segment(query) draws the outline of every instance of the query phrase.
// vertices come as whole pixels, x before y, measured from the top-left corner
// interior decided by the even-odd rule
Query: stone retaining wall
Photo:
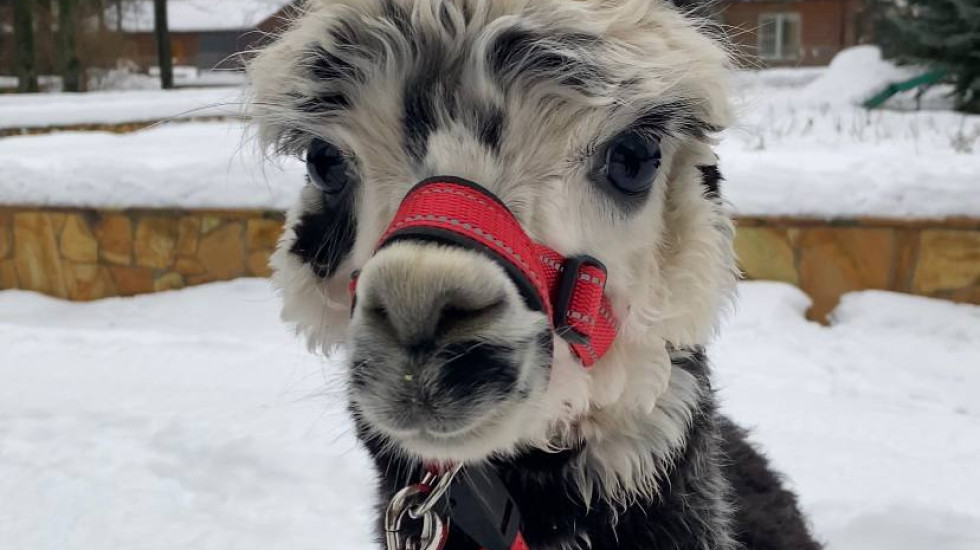
[[[73,300],[88,300],[153,292],[246,276],[268,276],[267,262],[281,231],[282,214],[277,212],[243,211],[129,210],[120,211],[87,209],[35,209],[0,207],[0,289],[21,288]]]
[[[42,135],[59,132],[105,132],[122,134],[135,132],[163,124],[226,121],[239,120],[243,121],[247,119],[239,116],[216,115],[212,116],[181,117],[165,120],[154,120],[111,123],[88,123],[30,127],[0,128],[0,138],[6,137],[28,135]]]
[[[245,276],[268,276],[267,260],[281,231],[282,213],[265,211],[49,209],[0,207],[0,289],[26,289],[76,301],[160,291]],[[885,289],[980,304],[980,220],[913,221],[872,219],[831,222],[788,218],[741,218],[736,245],[747,278],[785,281],[799,286],[815,300],[810,317],[822,320],[846,291],[868,289]]]
[[[881,289],[980,304],[980,219],[923,220],[919,221],[876,219],[842,220],[833,222],[788,218],[744,218],[739,220],[736,244],[741,266],[747,278],[784,281],[801,287],[815,302],[808,315],[813,319],[822,320],[836,306],[841,295],[852,290]]]

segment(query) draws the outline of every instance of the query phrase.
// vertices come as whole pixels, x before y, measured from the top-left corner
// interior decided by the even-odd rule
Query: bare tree
[[[159,61],[162,89],[172,89],[174,86],[171,47],[167,16],[167,4],[166,0],[154,0],[155,30]]]
[[[62,77],[64,90],[70,92],[76,92],[81,91],[81,65],[78,54],[77,39],[77,33],[78,23],[76,17],[77,0],[57,0],[59,21],[57,39],[57,60]]]
[[[35,52],[34,21],[33,14],[34,0],[14,0],[14,26],[15,44],[14,42],[16,74],[19,78],[18,91],[23,92],[38,92],[38,84],[37,66]]]

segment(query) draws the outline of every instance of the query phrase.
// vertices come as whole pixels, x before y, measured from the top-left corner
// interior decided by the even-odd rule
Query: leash
[[[468,470],[466,476],[459,476],[463,465],[457,465],[442,474],[429,469],[420,483],[404,487],[391,499],[386,510],[384,528],[388,550],[443,550],[448,542],[452,524],[485,550],[529,550],[520,530],[521,519],[517,506],[498,477],[487,468],[474,467]]]
[[[587,368],[599,361],[610,349],[618,331],[618,323],[605,290],[607,271],[600,261],[588,255],[565,256],[544,244],[533,240],[505,204],[491,192],[478,184],[459,178],[443,176],[424,180],[409,191],[379,242],[376,251],[399,241],[430,242],[473,250],[492,259],[506,271],[530,309],[545,313],[550,320],[553,332],[563,339],[577,359]],[[520,530],[520,512],[503,483],[489,467],[469,466],[465,476],[460,476],[461,464],[446,471],[429,470],[420,482],[406,487],[397,492],[387,506],[384,527],[388,550],[443,550],[450,536],[452,524],[486,550],[529,550]],[[357,276],[356,272],[351,278],[349,289],[356,304]]]

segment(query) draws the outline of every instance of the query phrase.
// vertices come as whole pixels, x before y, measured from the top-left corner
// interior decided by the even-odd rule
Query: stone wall
[[[980,304],[980,219],[957,219],[922,221],[876,219],[844,220],[833,222],[785,218],[744,218],[739,220],[736,246],[742,268],[747,278],[783,281],[799,286],[815,301],[809,317],[821,321],[836,306],[841,295],[852,290],[881,289]]]
[[[267,262],[281,231],[282,216],[279,212],[233,211],[43,209],[0,207],[0,289],[21,288],[73,300],[89,300],[113,296],[124,296],[160,291],[245,276],[268,276]]]
[[[26,289],[76,301],[160,291],[245,276],[268,276],[267,260],[281,232],[282,213],[269,211],[43,209],[0,207],[0,289]],[[799,286],[815,300],[810,317],[822,321],[844,292],[867,289],[884,289],[980,304],[980,220],[911,221],[874,219],[831,222],[788,218],[743,218],[738,221],[737,249],[746,278],[784,281]]]
[[[214,116],[204,116],[175,118],[163,121],[159,120],[136,121],[116,123],[87,123],[45,126],[0,128],[0,138],[13,136],[34,135],[42,135],[59,132],[104,132],[122,134],[135,132],[163,124],[224,121],[239,120],[247,120],[241,117],[220,115]]]

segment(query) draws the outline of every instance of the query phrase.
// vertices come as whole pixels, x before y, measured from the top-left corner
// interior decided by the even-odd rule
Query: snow
[[[0,129],[15,128],[30,128],[87,124],[109,124],[219,116],[232,117],[242,116],[243,110],[243,90],[236,87],[221,87],[164,91],[116,91],[77,93],[35,94],[0,94]]]
[[[242,123],[215,122],[165,125],[128,135],[99,132],[69,133],[0,139],[0,202],[19,204],[106,207],[269,208],[283,210],[293,202],[304,179],[305,167],[294,159],[271,163],[255,152],[255,143],[242,133]]]
[[[856,217],[933,218],[980,215],[980,116],[968,116],[947,110],[951,101],[938,88],[923,98],[924,111],[884,110],[868,111],[860,107],[862,101],[892,83],[920,74],[921,70],[897,67],[881,60],[878,47],[862,46],[842,51],[826,69],[778,69],[739,74],[739,113],[737,125],[725,134],[718,148],[721,167],[728,183],[723,192],[739,214],[747,216],[801,216],[827,219]],[[888,105],[905,109],[915,103],[910,92],[891,100]]]
[[[882,90],[889,83],[903,81],[923,73],[925,70],[913,67],[900,67],[883,60],[880,48],[876,46],[866,45],[846,49],[837,55],[822,74],[806,87],[802,99],[806,102],[816,102],[833,101],[851,104],[860,104]]]
[[[338,363],[311,356],[277,320],[278,301],[264,280],[241,280],[134,298],[75,305],[20,291],[0,292],[0,481],[0,539],[8,547],[38,550],[150,549],[371,549],[372,474],[343,411]],[[792,286],[758,282],[741,285],[741,306],[711,350],[724,410],[754,429],[754,435],[796,488],[819,536],[834,550],[891,549],[969,550],[980,547],[980,413],[975,398],[980,382],[980,308],[876,291],[847,295],[828,328],[804,320],[808,299]]]
[[[171,32],[251,30],[274,14],[291,0],[168,0],[168,25]],[[127,32],[154,32],[154,13],[152,0],[135,0],[122,5],[122,29]],[[110,22],[117,22],[117,15],[114,8],[109,8],[106,19]]]
[[[89,91],[115,91],[162,90],[159,67],[151,67],[147,73],[142,73],[130,68],[126,69],[94,70],[89,70]],[[174,83],[176,88],[231,87],[240,87],[246,84],[246,76],[244,72],[230,69],[202,70],[192,66],[174,66]]]
[[[795,216],[826,219],[869,217],[932,219],[980,216],[980,116],[966,116],[942,108],[949,100],[934,94],[927,96],[925,111],[886,110],[866,111],[854,104],[876,88],[909,73],[882,61],[874,47],[861,47],[843,51],[829,68],[768,70],[738,75],[739,122],[724,134],[717,149],[726,181],[722,191],[739,216]],[[72,134],[0,139],[0,202],[7,204],[77,205],[131,207],[247,207],[281,208],[291,203],[302,180],[300,167],[292,160],[283,161],[288,177],[276,166],[267,167],[262,157],[247,138],[237,137],[238,125],[189,123],[117,137],[100,134]],[[0,128],[162,119],[241,114],[244,95],[239,88],[199,90],[0,96]],[[900,96],[893,104],[906,109],[911,100]],[[195,159],[192,164],[181,164],[181,159]]]
[[[980,412],[975,399],[980,386],[980,308],[876,290],[846,295],[827,328],[805,321],[803,314],[810,301],[799,289],[778,283],[757,282],[742,284],[740,313],[722,329],[722,336],[711,352],[717,364],[724,409],[750,427],[779,467],[788,473],[813,519],[818,533],[830,543],[829,550],[887,548],[892,550],[980,548]]]

